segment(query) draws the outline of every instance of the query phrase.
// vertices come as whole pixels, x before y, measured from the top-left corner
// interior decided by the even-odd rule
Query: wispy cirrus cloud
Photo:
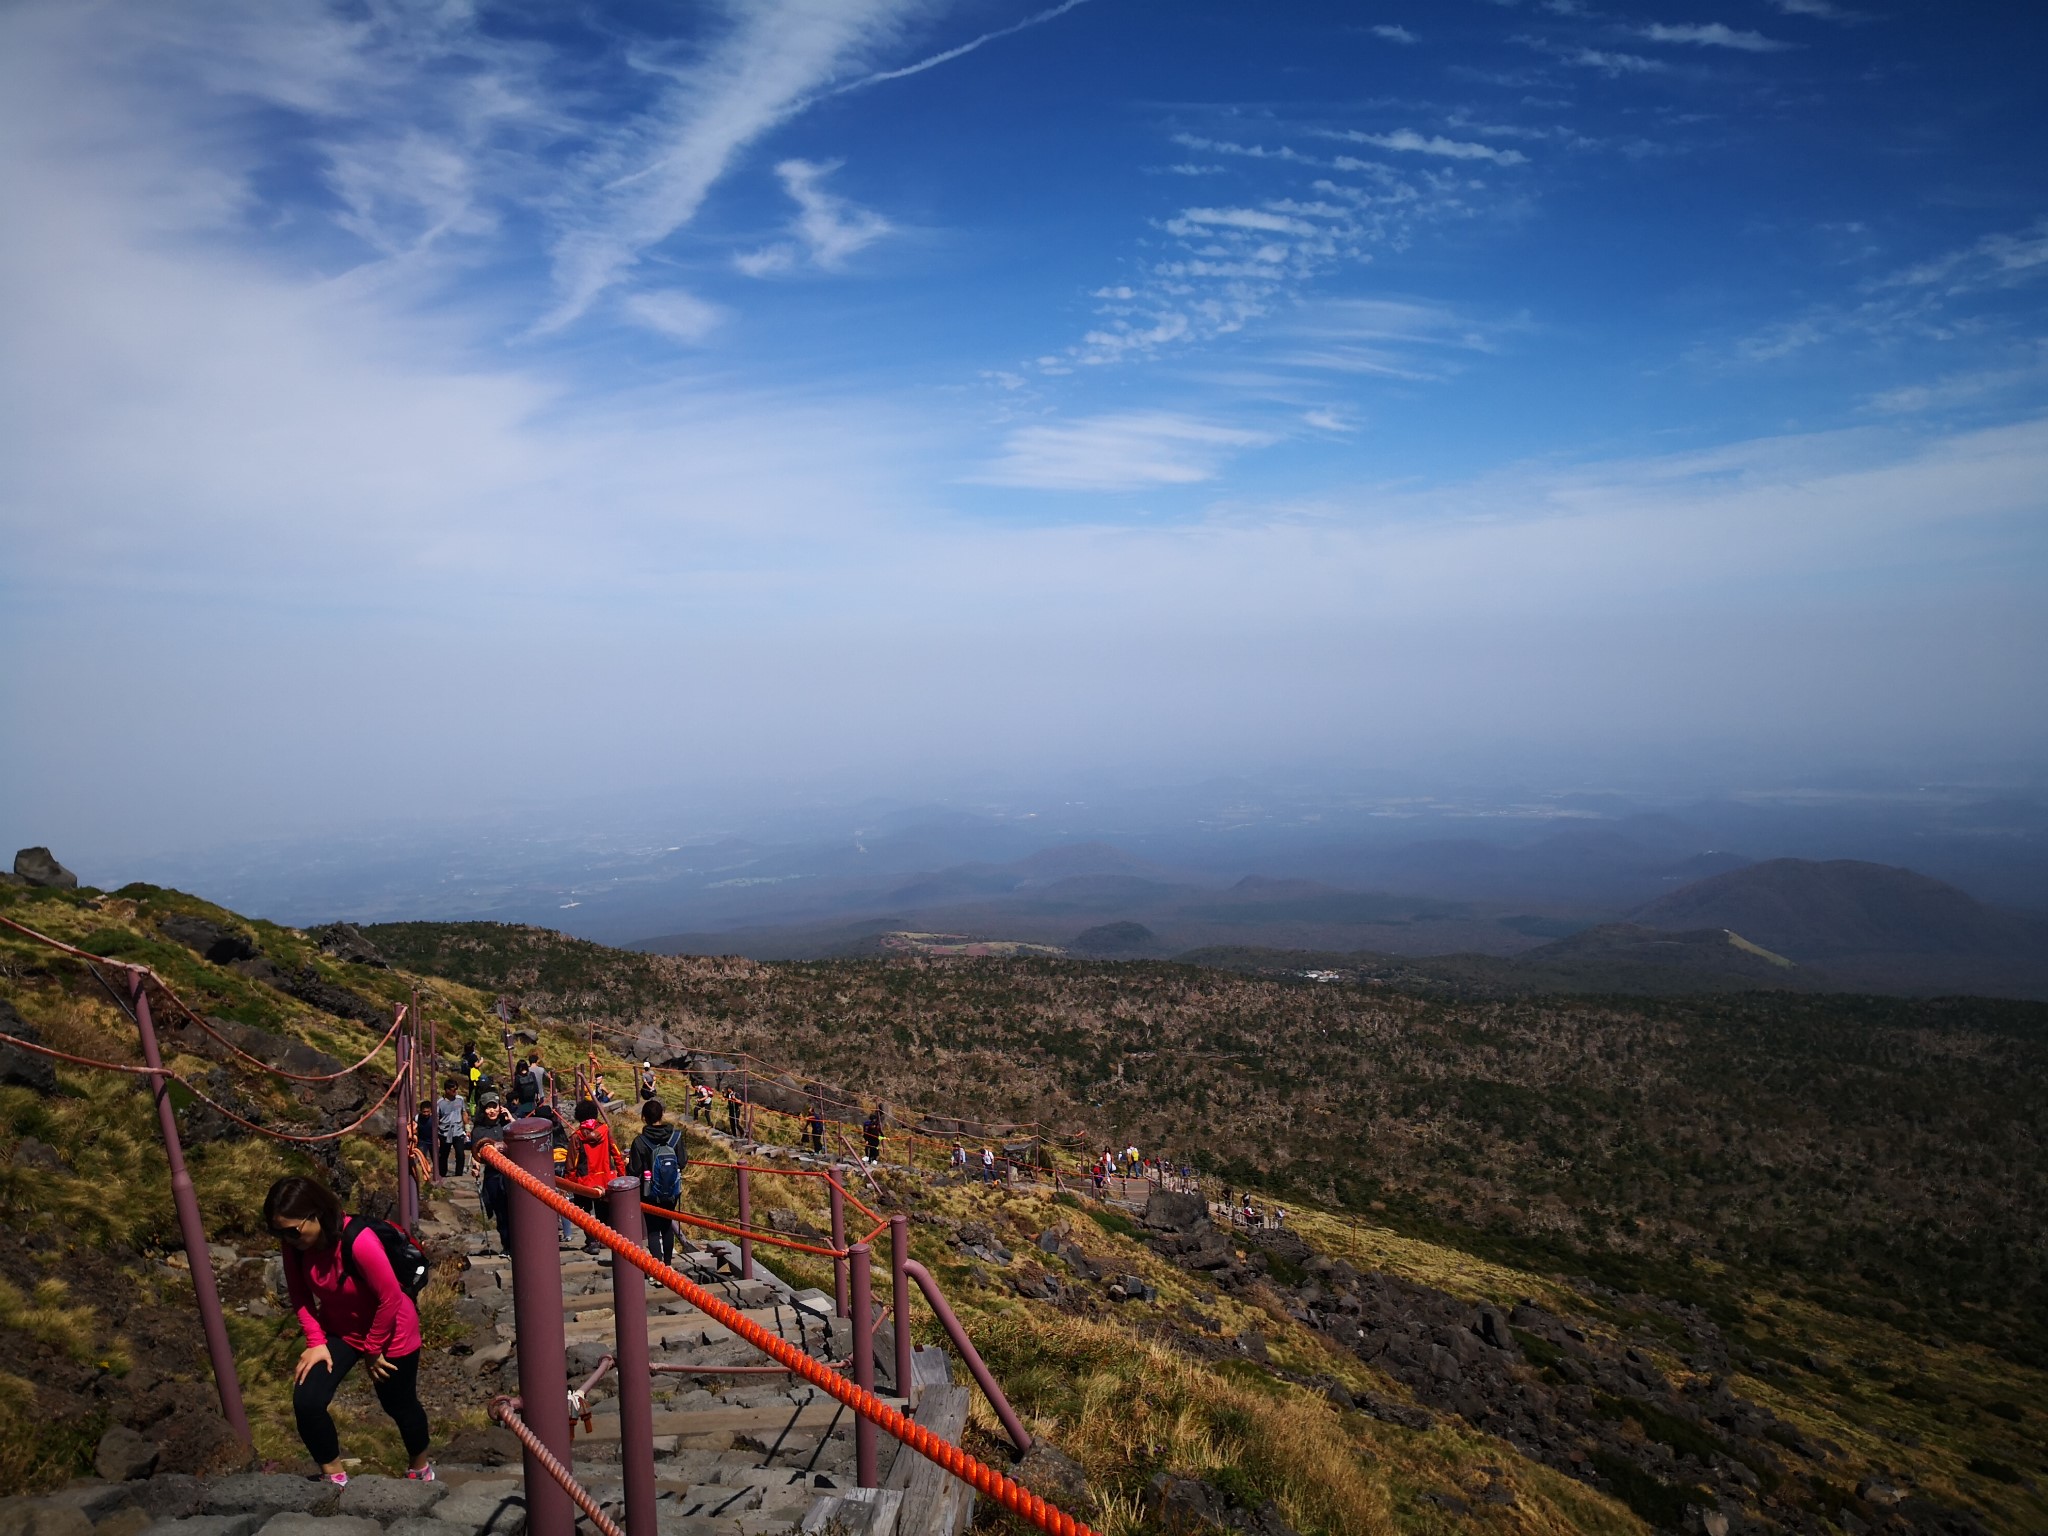
[[[1458,160],[1481,160],[1504,166],[1520,165],[1527,162],[1527,156],[1518,151],[1475,142],[1454,140],[1442,135],[1425,135],[1414,130],[1405,128],[1385,133],[1369,133],[1350,131],[1330,135],[1352,143],[1369,145],[1402,153],[1417,153]]]
[[[540,327],[556,330],[581,316],[604,291],[623,279],[644,254],[693,220],[711,189],[748,145],[807,105],[822,87],[900,40],[909,23],[932,12],[937,0],[758,0],[734,12],[726,34],[694,63],[648,70],[668,77],[655,103],[599,145],[582,167],[580,194],[557,204],[563,231],[552,244],[557,302]]]
[[[841,162],[821,164],[793,158],[780,163],[775,169],[790,197],[798,204],[799,212],[792,226],[796,241],[782,242],[735,257],[735,265],[746,275],[760,277],[793,269],[801,260],[826,271],[841,270],[851,256],[889,234],[894,226],[885,218],[823,188],[824,179],[840,168]]]
[[[1967,332],[1991,335],[2009,333],[2013,322],[1980,313],[1983,304],[2001,293],[2048,277],[2048,218],[2017,231],[1993,231],[1967,243],[1903,266],[1863,284],[1853,301],[1823,305],[1745,335],[1734,342],[1734,356],[1748,363],[1775,362],[1826,343],[1848,339],[1877,340],[1909,336],[1932,342],[1951,342]]]
[[[1026,425],[1011,431],[1001,455],[971,479],[985,485],[1064,491],[1131,491],[1190,485],[1213,479],[1229,455],[1277,441],[1271,434],[1168,411],[1109,413],[1076,421]]]
[[[1767,0],[1774,8],[1788,15],[1838,21],[1855,21],[1864,19],[1862,13],[1835,4],[1830,0]]]
[[[1405,45],[1415,45],[1419,40],[1417,35],[1405,27],[1397,24],[1377,24],[1370,29],[1372,33],[1383,40]]]
[[[1768,37],[1753,30],[1731,28],[1724,23],[1680,24],[1654,23],[1635,29],[1637,35],[1656,42],[1720,48],[1756,53],[1788,51],[1798,45]]]

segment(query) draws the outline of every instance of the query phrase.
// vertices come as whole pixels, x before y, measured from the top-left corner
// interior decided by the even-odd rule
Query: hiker
[[[638,1097],[642,1104],[655,1099],[657,1095],[657,1082],[655,1072],[650,1061],[644,1060],[641,1064],[637,1082]]]
[[[474,1040],[464,1040],[459,1066],[465,1075],[481,1064],[481,1057]]]
[[[454,1175],[460,1176],[464,1171],[471,1119],[457,1079],[450,1077],[444,1081],[442,1097],[435,1102],[434,1109],[438,1139],[436,1173],[441,1179],[449,1176],[452,1153]]]
[[[545,1069],[541,1067],[538,1049],[529,1054],[526,1061],[515,1068],[510,1090],[514,1118],[531,1114],[543,1095]]]
[[[613,1104],[618,1102],[605,1082],[602,1072],[593,1075],[593,1085],[592,1097],[599,1106],[607,1109]]]
[[[964,1176],[968,1166],[968,1155],[963,1144],[957,1141],[950,1156],[951,1165],[954,1172]]]
[[[996,1182],[996,1161],[991,1148],[984,1146],[981,1153],[982,1170],[984,1183],[992,1184]]]
[[[643,1129],[629,1148],[627,1173],[641,1180],[643,1202],[669,1210],[679,1209],[683,1175],[688,1156],[682,1127],[665,1124],[665,1107],[658,1098],[650,1098],[642,1106]],[[646,1234],[645,1250],[665,1263],[674,1264],[674,1221],[643,1211]]]
[[[582,1184],[599,1186],[600,1191],[624,1170],[600,1107],[594,1099],[586,1098],[577,1102],[574,1111],[577,1124],[568,1146],[568,1177]],[[599,1205],[602,1195],[571,1194],[576,1204],[593,1216],[600,1215]],[[603,1251],[603,1246],[594,1235],[585,1234],[584,1251],[593,1254]]]
[[[398,1428],[409,1460],[409,1480],[436,1481],[428,1455],[429,1423],[416,1389],[422,1342],[416,1302],[401,1283],[377,1228],[346,1216],[335,1194],[314,1179],[292,1176],[275,1181],[263,1204],[264,1226],[281,1240],[287,1289],[308,1344],[295,1365],[293,1406],[301,1438],[325,1480],[340,1486],[349,1482],[329,1405],[339,1385],[357,1360],[364,1359],[378,1400]]]
[[[713,1125],[713,1108],[715,1097],[713,1087],[707,1082],[697,1084],[695,1089],[698,1114],[702,1122],[707,1126]]]
[[[866,1161],[871,1165],[879,1163],[883,1131],[885,1106],[878,1102],[873,1110],[862,1123],[866,1152]]]
[[[736,1141],[742,1137],[741,1117],[742,1111],[742,1101],[738,1092],[735,1088],[728,1086],[724,1092],[729,1132],[730,1136]]]
[[[814,1104],[809,1111],[808,1124],[808,1133],[809,1143],[814,1154],[822,1156],[825,1150],[825,1121],[820,1108]]]
[[[479,1156],[474,1166],[479,1180],[479,1200],[484,1215],[495,1222],[503,1254],[510,1255],[510,1181],[504,1174],[484,1163]],[[513,1119],[496,1091],[488,1091],[482,1097],[478,1117],[471,1128],[471,1147],[478,1152],[486,1142],[496,1143],[503,1151],[505,1134]]]

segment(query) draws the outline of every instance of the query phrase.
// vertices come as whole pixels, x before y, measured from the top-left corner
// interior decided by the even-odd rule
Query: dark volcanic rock
[[[1159,1473],[1152,1481],[1144,1497],[1148,1519],[1167,1536],[1208,1536],[1214,1532],[1241,1532],[1248,1536],[1296,1536],[1271,1500],[1255,1510],[1233,1503],[1223,1491],[1203,1481]]]
[[[42,1094],[52,1094],[56,1088],[55,1064],[51,1058],[0,1043],[0,1082],[30,1088]],[[4,999],[0,999],[0,1033],[6,1033],[35,1044],[42,1044],[39,1032],[24,1020],[12,1005]]]
[[[1210,1222],[1206,1199],[1200,1194],[1161,1189],[1153,1189],[1141,1218],[1143,1225],[1152,1230],[1180,1234],[1192,1233],[1207,1228]]]
[[[253,959],[259,951],[248,937],[202,917],[186,914],[169,914],[158,921],[157,927],[166,936],[198,953],[209,962],[226,965]]]
[[[60,889],[76,889],[79,883],[75,874],[60,864],[47,847],[32,847],[19,850],[14,858],[13,873],[31,886]]]
[[[384,969],[389,969],[389,962],[354,924],[343,922],[334,922],[309,930],[308,934],[323,951],[344,962]]]

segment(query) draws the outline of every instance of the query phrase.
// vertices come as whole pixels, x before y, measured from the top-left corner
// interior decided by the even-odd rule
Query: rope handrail
[[[237,1056],[273,1075],[301,1082],[329,1082],[353,1074],[365,1066],[390,1042],[401,1026],[408,1011],[405,1005],[399,1004],[391,1026],[361,1059],[337,1072],[321,1074],[299,1074],[275,1066],[248,1052],[215,1028],[209,1020],[192,1008],[160,974],[147,965],[95,954],[0,915],[0,924],[29,938],[75,958],[118,966],[153,983],[176,1010]]]
[[[1051,1536],[1098,1536],[1091,1528],[916,1422],[766,1329],[677,1270],[628,1241],[521,1168],[495,1144],[485,1144],[478,1156],[533,1197],[691,1304],[730,1331],[854,1411],[903,1444]]]
[[[512,1432],[519,1439],[526,1451],[562,1488],[583,1513],[604,1536],[626,1536],[624,1530],[605,1513],[594,1497],[552,1453],[520,1416],[521,1399],[510,1396],[501,1396],[491,1400],[488,1409],[489,1416]]]
[[[691,1226],[823,1257],[842,1259],[849,1257],[849,1250],[809,1245],[783,1236],[773,1230],[750,1225],[729,1224],[707,1217],[669,1209],[642,1200],[641,1207],[645,1214],[683,1223]],[[607,1192],[600,1186],[558,1175],[556,1179],[557,1187],[569,1189],[586,1198],[601,1199]]]
[[[137,1076],[163,1079],[181,1085],[196,1099],[234,1123],[250,1131],[279,1141],[309,1143],[338,1139],[358,1129],[378,1112],[403,1082],[404,1074],[396,1075],[379,1099],[361,1116],[348,1126],[332,1132],[304,1135],[277,1131],[248,1120],[221,1104],[185,1077],[171,1069],[115,1063],[79,1056],[0,1032],[0,1044],[80,1066]]]

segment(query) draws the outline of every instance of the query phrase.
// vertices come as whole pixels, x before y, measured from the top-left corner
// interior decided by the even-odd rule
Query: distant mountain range
[[[1866,862],[1778,859],[1715,872],[1638,906],[1617,923],[1501,911],[1499,905],[1347,890],[1306,879],[1249,876],[1219,890],[1190,886],[1105,844],[1044,851],[1009,864],[968,866],[912,880],[891,892],[902,909],[854,923],[795,925],[671,937],[639,946],[660,953],[741,953],[760,960],[953,951],[961,941],[1056,947],[1079,959],[1179,958],[1264,973],[1319,974],[1486,989],[1681,993],[1760,989],[2048,996],[2048,922],[1993,909],[1953,887],[1906,869]],[[940,950],[918,937],[935,933],[952,941]]]

